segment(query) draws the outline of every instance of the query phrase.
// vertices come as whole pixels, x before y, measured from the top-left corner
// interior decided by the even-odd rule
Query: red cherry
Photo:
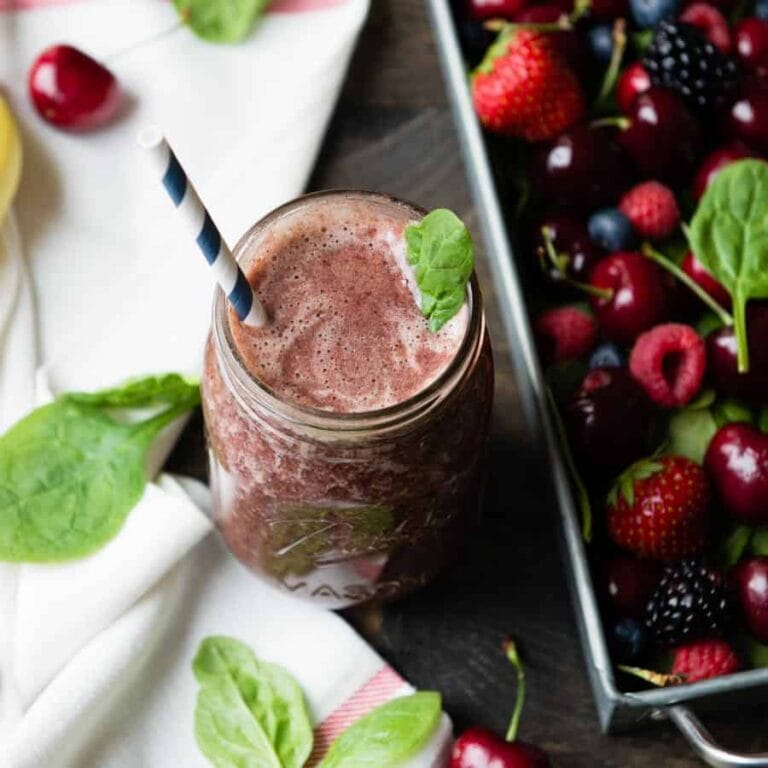
[[[741,142],[734,142],[713,151],[702,160],[693,182],[693,192],[698,201],[715,178],[718,171],[736,161],[741,159],[757,157],[756,153]]]
[[[735,26],[734,31],[737,55],[744,69],[763,75],[768,69],[768,21],[758,18],[751,17],[743,19]]]
[[[728,138],[739,140],[761,151],[768,152],[768,90],[757,81],[744,83],[740,94],[726,111],[725,118],[724,132]]]
[[[43,119],[56,126],[76,130],[92,129],[109,121],[115,116],[121,101],[118,83],[113,74],[101,64],[86,54],[69,45],[55,45],[43,51],[34,62],[29,74],[28,84],[30,97],[35,107]]]
[[[628,0],[592,0],[589,8],[590,16],[595,19],[606,20],[615,19],[621,17],[626,18],[629,12],[629,4]]]
[[[527,0],[468,0],[468,12],[471,17],[478,20],[494,18],[499,18],[511,20],[525,7]]]
[[[478,726],[464,731],[454,744],[450,762],[450,768],[497,768],[549,768],[551,764],[546,754],[540,748],[522,741],[506,742],[487,729]]]
[[[768,643],[768,557],[754,557],[740,564],[731,573],[731,580],[733,584],[744,621],[751,633],[764,643]]]
[[[644,560],[628,557],[618,557],[608,561],[604,567],[604,589],[615,615],[639,619],[644,617],[648,600],[658,583],[661,575],[661,566],[658,561]]]
[[[731,304],[731,298],[729,293],[696,258],[691,251],[688,251],[685,256],[681,265],[681,269],[686,274],[723,307],[728,308]]]
[[[735,519],[748,525],[756,525],[768,522],[768,435],[746,423],[731,423],[722,427],[716,432],[709,445],[705,457],[704,465],[724,509]]]
[[[673,184],[687,178],[697,159],[701,148],[701,130],[697,121],[673,92],[660,88],[654,87],[637,97],[628,112],[630,122],[629,127],[619,133],[618,141],[633,158],[638,169],[643,177]]]
[[[641,61],[636,61],[628,66],[622,73],[618,81],[616,95],[619,106],[622,112],[629,113],[637,97],[646,92],[651,88],[651,80]]]
[[[605,292],[606,296],[592,295],[590,300],[601,329],[605,336],[620,343],[631,344],[640,333],[668,319],[672,301],[667,276],[659,267],[637,252],[617,252],[602,259],[592,271],[590,282],[592,286]]]
[[[708,367],[708,373],[717,392],[726,396],[745,400],[756,403],[766,402],[768,390],[768,345],[764,343],[768,335],[768,307],[755,304],[747,307],[747,323],[750,360],[750,370],[746,373],[739,373],[737,362],[737,343],[733,327],[725,327],[711,332],[706,339]]]

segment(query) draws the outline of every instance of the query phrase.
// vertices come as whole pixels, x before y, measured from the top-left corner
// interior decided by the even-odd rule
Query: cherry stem
[[[617,665],[619,669],[625,673],[641,679],[658,687],[664,687],[682,684],[685,680],[685,676],[676,674],[655,672],[655,671],[633,666],[621,665]]]
[[[716,314],[719,319],[724,325],[729,326],[734,325],[734,319],[718,302],[679,267],[673,262],[657,251],[648,243],[643,243],[642,252],[644,256],[666,270],[687,287]]]
[[[525,676],[523,667],[514,641],[510,637],[504,644],[504,650],[507,657],[515,669],[517,674],[517,684],[516,699],[514,708],[506,735],[506,741],[511,743],[515,741],[517,734],[525,697]]]
[[[520,22],[510,23],[503,19],[490,19],[483,24],[484,28],[493,32],[512,31],[516,29],[526,29],[544,32],[550,32],[569,31],[573,29],[576,22],[588,13],[591,7],[591,0],[576,0],[573,10],[570,14],[563,13],[555,22]]]
[[[557,252],[555,248],[552,233],[550,227],[544,226],[541,230],[545,251],[551,265],[559,274],[563,282],[589,295],[606,300],[610,300],[614,294],[612,290],[595,286],[575,280],[567,276],[566,272],[566,268],[568,261],[568,256]]]
[[[613,41],[614,43],[608,68],[606,70],[601,87],[595,102],[595,108],[603,106],[611,94],[616,83],[620,69],[621,63],[626,47],[627,42],[626,29],[626,23],[624,19],[620,18],[615,21],[613,28]]]
[[[622,116],[612,116],[598,119],[591,122],[589,124],[591,128],[608,127],[616,127],[623,131],[628,129],[631,124],[630,118]]]

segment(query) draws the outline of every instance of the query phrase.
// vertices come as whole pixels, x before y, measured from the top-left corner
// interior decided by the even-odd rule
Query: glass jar
[[[396,598],[423,585],[460,551],[477,515],[485,471],[485,453],[493,390],[493,362],[478,285],[474,276],[468,288],[469,318],[464,338],[453,360],[435,381],[406,401],[381,410],[355,413],[338,413],[300,406],[281,397],[260,381],[244,366],[231,332],[227,303],[221,289],[215,295],[211,331],[206,348],[202,388],[215,520],[230,550],[249,568],[290,593],[334,609],[375,598]],[[304,196],[274,211],[254,226],[239,242],[234,254],[245,268],[260,239],[280,218],[301,213],[302,205],[333,205],[336,196],[403,208],[405,203],[374,193],[330,192]],[[416,220],[425,212],[408,206]]]

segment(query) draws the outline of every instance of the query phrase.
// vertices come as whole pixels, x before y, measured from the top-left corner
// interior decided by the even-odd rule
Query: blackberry
[[[668,19],[660,21],[643,61],[653,84],[675,90],[692,109],[701,110],[715,107],[722,103],[727,95],[737,85],[738,71],[735,60],[723,54],[696,28],[689,24]]]
[[[655,640],[664,645],[675,645],[700,638],[721,635],[727,616],[726,582],[722,573],[707,567],[695,560],[685,560],[667,566],[657,587],[647,604],[645,621],[648,629]]]

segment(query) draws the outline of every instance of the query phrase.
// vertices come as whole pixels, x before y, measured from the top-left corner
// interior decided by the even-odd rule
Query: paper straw
[[[241,321],[250,326],[263,326],[268,320],[263,306],[255,295],[243,272],[223,238],[173,151],[159,128],[153,126],[141,131],[137,142],[149,152],[162,183],[212,270],[216,280],[227,296]]]

